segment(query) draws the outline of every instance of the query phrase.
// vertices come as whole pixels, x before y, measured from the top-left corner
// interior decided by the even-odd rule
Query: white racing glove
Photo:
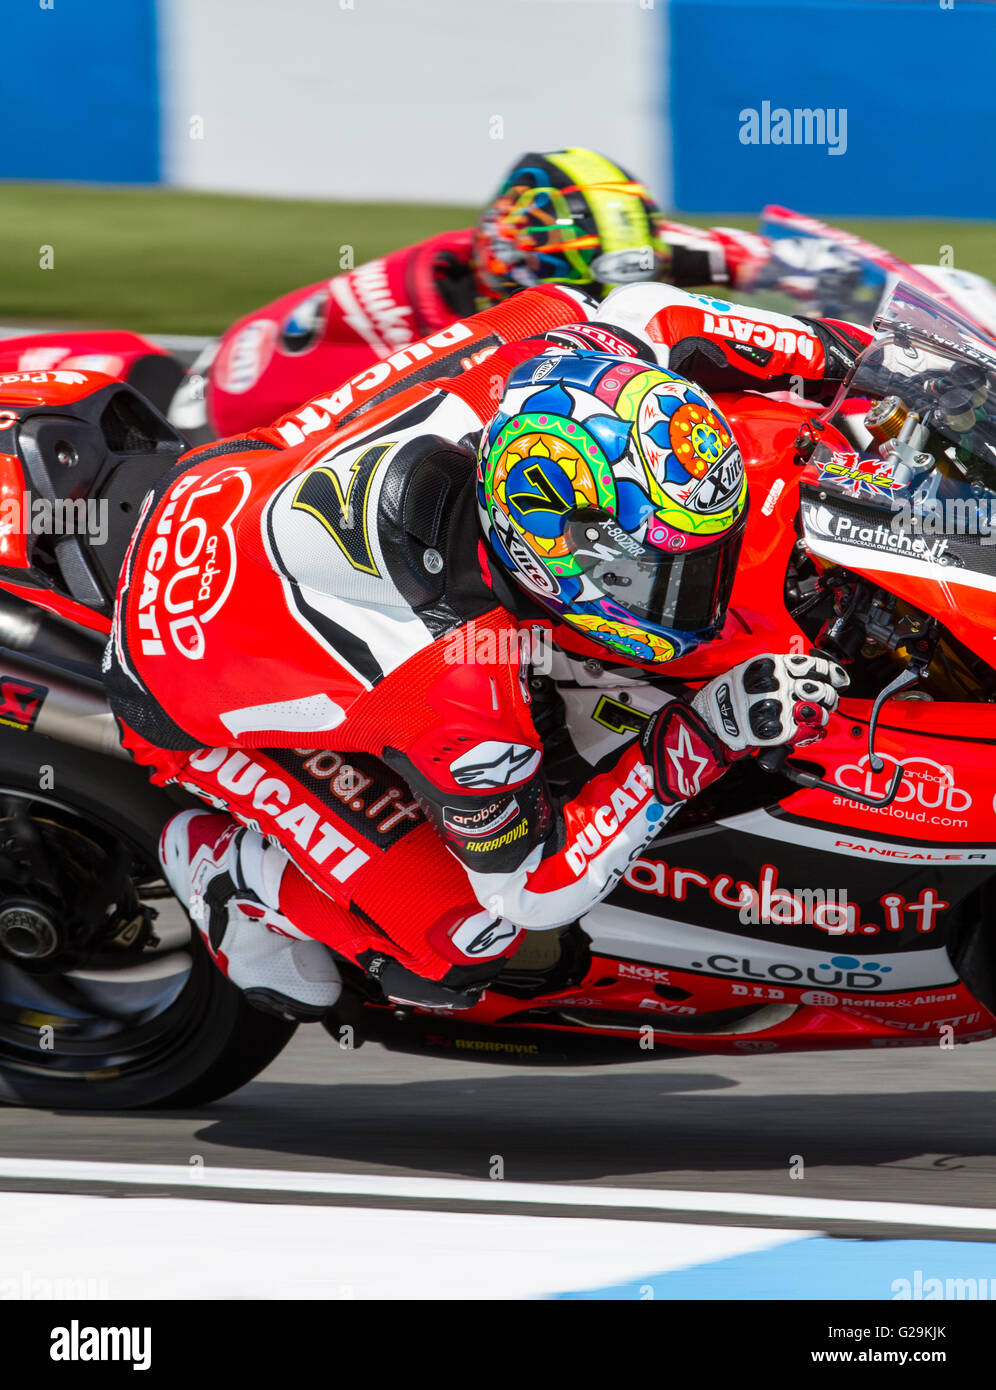
[[[836,663],[820,657],[771,654],[745,661],[707,683],[692,700],[692,706],[727,750],[737,756],[752,749],[779,745],[802,746],[822,739],[830,714],[837,706],[838,692],[850,684],[846,672]]]

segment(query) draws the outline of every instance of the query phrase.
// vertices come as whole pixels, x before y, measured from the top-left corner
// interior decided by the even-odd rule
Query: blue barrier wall
[[[993,175],[992,143],[996,130],[996,6],[987,0],[953,0],[952,8],[942,8],[942,0],[670,0],[667,63],[670,81],[662,97],[672,129],[674,205],[684,211],[751,212],[772,201],[832,213],[996,218],[996,179]],[[846,151],[836,155],[820,144],[741,143],[742,110],[757,110],[760,136],[775,137],[776,109],[846,109]]]
[[[155,0],[53,0],[53,8],[43,8],[39,0],[4,0],[0,8],[0,38],[3,48],[0,76],[3,139],[0,148],[0,177],[10,179],[72,180],[119,183],[152,183],[160,180],[159,97]]]

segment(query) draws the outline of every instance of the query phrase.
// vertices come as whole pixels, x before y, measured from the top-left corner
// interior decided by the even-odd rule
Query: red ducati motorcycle
[[[632,863],[609,897],[570,929],[532,934],[474,1008],[456,1015],[389,1003],[353,969],[328,1031],[344,1046],[375,1039],[392,1048],[485,1060],[633,1062],[671,1052],[735,1053],[944,1044],[990,1038],[996,1030],[996,954],[990,921],[996,892],[996,636],[996,341],[916,287],[900,284],[877,323],[879,331],[829,408],[749,392],[718,397],[744,449],[753,494],[750,520],[723,639],[668,669],[699,682],[758,652],[819,650],[847,664],[852,680],[823,742],[790,757],[775,749],[741,762],[692,804]],[[19,1104],[103,1108],[207,1102],[255,1076],[286,1044],[293,1026],[253,1010],[212,965],[159,875],[155,845],[164,820],[187,801],[156,787],[123,754],[101,689],[101,660],[118,572],[144,492],[186,447],[160,412],[122,376],[60,365],[0,374],[0,1099]],[[649,682],[616,682],[609,668],[586,684],[558,683],[568,735],[550,766],[595,762],[638,730],[655,704]],[[328,754],[329,771],[349,777],[347,760]]]

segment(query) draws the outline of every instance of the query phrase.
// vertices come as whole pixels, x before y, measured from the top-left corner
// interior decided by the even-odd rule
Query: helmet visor
[[[641,545],[637,553],[621,554],[588,558],[584,553],[584,542],[575,558],[591,582],[607,597],[628,613],[655,626],[682,631],[699,631],[715,626],[722,620],[732,589],[746,521],[743,515],[734,527],[712,544],[684,552],[668,553],[651,546]]]

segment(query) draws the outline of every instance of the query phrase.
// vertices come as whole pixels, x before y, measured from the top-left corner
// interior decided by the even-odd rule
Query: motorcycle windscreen
[[[969,323],[910,286],[900,284],[878,322],[881,335],[862,354],[822,422],[830,426],[811,458],[817,474],[808,473],[802,491],[802,514],[807,544],[825,557],[858,568],[862,563],[853,552],[864,551],[864,565],[876,565],[875,555],[891,557],[885,568],[936,579],[943,569],[953,581],[990,589],[996,574],[996,346],[977,335]]]

